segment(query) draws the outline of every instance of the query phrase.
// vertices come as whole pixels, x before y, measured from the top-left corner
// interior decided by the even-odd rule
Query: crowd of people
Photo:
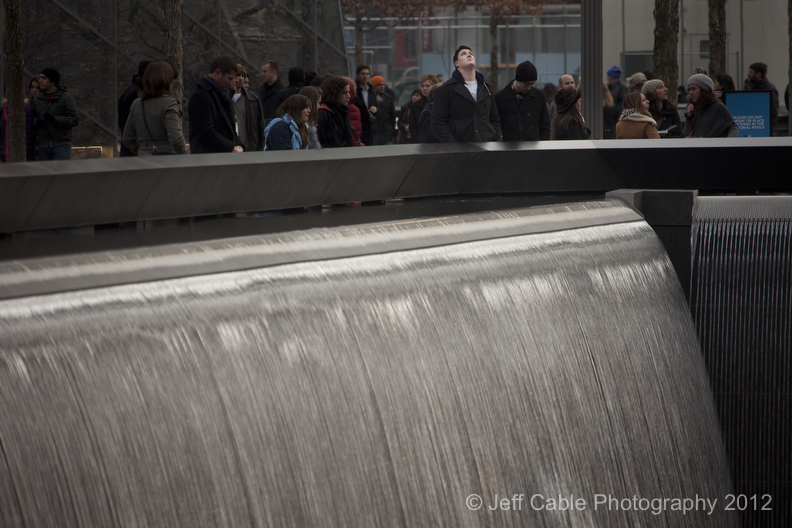
[[[460,46],[453,55],[454,72],[445,83],[434,74],[424,74],[406,104],[396,108],[395,95],[382,75],[373,75],[370,66],[358,65],[354,79],[291,68],[287,73],[288,87],[281,83],[278,62],[266,61],[260,67],[262,86],[258,93],[250,89],[250,74],[232,56],[218,56],[194,87],[187,106],[189,137],[184,139],[180,107],[171,90],[176,72],[166,60],[142,60],[132,83],[118,101],[118,117],[122,135],[121,156],[159,155],[313,149],[413,143],[431,143],[587,139],[592,135],[581,112],[581,91],[572,74],[561,75],[557,86],[547,82],[541,90],[535,86],[539,72],[529,60],[518,65],[511,80],[498,92],[477,69],[474,52],[469,46]],[[723,100],[723,93],[736,89],[732,77],[722,74],[711,78],[703,68],[696,68],[680,91],[687,102],[683,124],[676,102],[669,100],[667,85],[650,71],[635,73],[627,79],[628,86],[621,82],[622,70],[615,65],[606,72],[607,83],[602,83],[603,137],[615,139],[659,139],[663,137],[736,137],[740,131]],[[25,99],[28,160],[70,159],[73,129],[79,122],[75,100],[62,84],[58,69],[46,68],[28,83],[29,99]],[[762,63],[751,64],[743,89],[771,91],[771,121],[775,123],[778,113],[778,91],[767,78],[767,66]],[[0,140],[3,161],[8,160],[8,105],[4,100],[0,117]]]

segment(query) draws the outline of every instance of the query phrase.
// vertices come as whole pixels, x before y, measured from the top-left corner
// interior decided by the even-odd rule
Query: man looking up
[[[278,94],[284,87],[279,78],[279,67],[277,61],[271,60],[263,63],[260,70],[263,83],[259,93],[259,98],[261,102],[264,116],[267,121],[273,118],[274,114],[277,109],[276,100]]]
[[[515,74],[515,79],[494,96],[500,118],[504,141],[528,141],[547,140],[550,136],[550,121],[542,91],[534,87],[538,75],[535,66],[528,60],[518,65]]]
[[[500,121],[492,90],[483,77],[475,68],[475,58],[470,47],[462,45],[454,52],[453,61],[455,68],[450,79],[436,89],[432,114],[432,126],[439,143],[458,142],[476,142],[499,141],[501,137]]]
[[[228,90],[234,87],[237,70],[237,63],[232,57],[225,55],[217,58],[211,63],[208,74],[199,79],[188,105],[190,149],[192,154],[204,153],[243,152],[242,144],[236,132],[235,112]]]

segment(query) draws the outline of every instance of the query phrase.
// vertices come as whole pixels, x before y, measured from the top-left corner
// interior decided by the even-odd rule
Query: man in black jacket
[[[277,109],[289,96],[299,94],[300,90],[305,87],[305,75],[303,69],[299,67],[292,67],[288,73],[288,77],[289,87],[279,91],[275,103],[275,109]]]
[[[471,49],[467,46],[460,46],[455,52],[453,58],[455,69],[450,79],[436,90],[432,115],[432,126],[439,142],[443,143],[456,142],[478,142],[501,141],[500,121],[491,86],[486,82],[481,74],[475,70],[475,59]]]
[[[748,77],[746,85],[746,90],[757,90],[770,91],[771,106],[770,109],[770,136],[776,135],[776,124],[779,108],[779,94],[777,89],[767,78],[767,66],[765,63],[757,62],[749,65]]]
[[[210,73],[204,76],[197,82],[196,89],[188,104],[190,150],[192,154],[204,153],[243,152],[242,144],[236,132],[235,112],[232,101],[227,91],[234,86],[238,63],[231,56],[222,56],[215,59],[210,66]]]
[[[261,75],[263,83],[259,93],[259,98],[262,105],[262,110],[266,121],[272,119],[277,108],[276,104],[277,94],[285,88],[279,79],[279,66],[276,61],[271,60],[263,63],[261,67]]]
[[[538,77],[536,68],[529,60],[518,65],[516,70],[515,79],[502,90],[495,95],[495,102],[499,113],[504,141],[527,141],[548,140],[550,136],[550,122],[547,108],[542,91],[534,87]]]
[[[237,122],[237,130],[240,140],[246,151],[262,151],[264,147],[264,133],[265,129],[264,120],[261,104],[257,96],[245,88],[247,77],[247,72],[243,65],[237,64],[236,91],[232,98],[234,105]]]
[[[77,126],[79,119],[74,99],[60,83],[60,74],[55,68],[44,68],[39,76],[40,91],[32,102],[35,112],[34,125],[37,130],[37,143],[39,151],[39,160],[62,160],[71,159],[72,129]]]
[[[146,68],[155,59],[145,59],[139,62],[137,73],[133,77],[132,83],[118,100],[118,122],[122,134],[128,119],[132,104],[138,97],[138,92],[143,89],[142,78]],[[120,157],[130,157],[135,155],[124,145],[123,140],[120,144]]]

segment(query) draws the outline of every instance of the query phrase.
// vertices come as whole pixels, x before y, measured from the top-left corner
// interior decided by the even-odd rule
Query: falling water
[[[736,492],[750,499],[742,513],[744,527],[792,527],[792,353],[792,198],[779,196],[753,197],[720,197],[698,198],[693,225],[693,268],[691,304],[706,364],[712,383]],[[757,496],[759,508],[753,500]]]
[[[688,307],[668,259],[651,229],[621,204],[597,203],[443,219],[448,231],[473,233],[465,241],[438,233],[423,247],[321,260],[313,259],[243,270],[0,300],[0,522],[7,527],[87,527],[478,526],[690,526],[737,527],[738,519],[722,503],[732,488],[711,392]],[[424,225],[375,226],[380,244],[404,239],[405,228],[419,239]],[[321,243],[326,231],[279,237],[277,245]],[[345,228],[337,244],[352,244],[373,228]],[[602,211],[630,219],[584,226]],[[549,511],[545,505],[562,497],[576,507]],[[504,234],[497,238],[475,236],[480,225]]]

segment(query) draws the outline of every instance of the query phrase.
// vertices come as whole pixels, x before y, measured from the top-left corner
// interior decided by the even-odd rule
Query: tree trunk
[[[679,0],[655,0],[654,15],[655,19],[654,40],[654,72],[657,77],[663,80],[669,91],[668,98],[673,103],[677,102],[678,72],[677,52],[679,28]]]
[[[6,47],[8,54],[8,107],[7,138],[8,145],[7,162],[21,162],[26,160],[26,121],[24,103],[24,59],[22,39],[21,0],[4,0],[6,24]],[[6,148],[2,144],[0,148]]]
[[[495,87],[496,91],[500,85],[499,80],[499,52],[498,39],[499,13],[490,11],[489,30],[491,42],[490,53],[490,83]]]
[[[183,45],[182,22],[183,6],[184,0],[164,0],[165,28],[165,38],[166,36],[165,49],[167,58],[172,64],[176,78],[173,83],[172,90],[174,96],[181,107],[183,107],[184,92],[183,57]]]
[[[362,17],[359,11],[356,11],[354,23],[355,37],[355,49],[354,53],[355,67],[356,68],[362,64],[364,64],[364,56],[363,52],[364,42],[364,26]]]
[[[708,0],[709,20],[709,51],[710,57],[708,69],[709,74],[713,79],[716,75],[727,73],[726,62],[726,0]]]

